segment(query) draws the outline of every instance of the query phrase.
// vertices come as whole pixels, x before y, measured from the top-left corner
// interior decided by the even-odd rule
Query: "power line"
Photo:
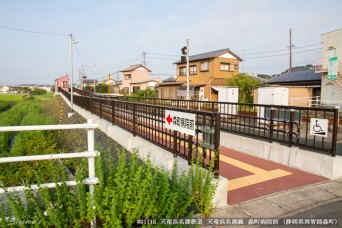
[[[77,45],[74,46],[77,54],[81,61],[84,63],[86,62],[82,56],[81,56],[77,47],[75,46]]]
[[[122,65],[128,62],[130,62],[140,59],[140,55],[139,57],[135,57],[121,62],[111,64],[98,66],[96,64],[96,68],[111,68],[116,67],[116,68],[120,65]],[[93,66],[83,66],[86,68],[93,68]]]
[[[177,59],[173,59],[163,58],[153,57],[149,57],[147,58],[154,59],[167,60],[177,61]]]
[[[245,55],[251,55],[264,54],[278,52],[288,51],[288,49],[282,49],[280,50],[275,50],[262,52],[248,53],[243,54]],[[309,47],[320,45],[323,45],[320,43],[315,43],[317,44],[312,44],[304,46],[294,47],[295,49],[299,49]]]
[[[277,52],[288,51],[288,49],[281,49],[283,50],[279,50],[267,51],[263,52],[251,53],[247,53],[243,55],[252,55],[261,54],[272,53]]]
[[[156,53],[144,52],[147,54],[153,55],[166,56],[177,56],[177,57],[181,55],[177,55],[165,54]]]
[[[32,33],[46,35],[63,36],[68,35],[70,34],[53,33],[51,33],[36,31],[28,30],[15,28],[3,26],[0,25],[0,28],[11,30],[23,32]]]
[[[305,45],[307,46],[294,47],[295,49],[299,49],[309,47],[320,45],[322,45],[322,43],[315,43],[317,44]]]
[[[250,59],[254,59],[265,58],[272,57],[281,56],[288,55],[288,53],[286,53],[284,54],[270,55],[266,56],[259,56],[257,57],[245,58],[249,60]],[[302,51],[294,52],[292,53],[294,54],[306,52],[318,50],[320,50],[323,48],[318,48],[314,49],[311,49]]]

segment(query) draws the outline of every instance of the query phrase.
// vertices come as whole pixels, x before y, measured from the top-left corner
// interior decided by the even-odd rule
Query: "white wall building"
[[[322,73],[321,94],[321,102],[323,105],[334,106],[340,106],[340,111],[342,107],[342,41],[342,28],[329,32],[325,33],[321,35],[321,41],[323,44],[323,56],[321,60],[320,58],[319,64],[315,66],[315,71],[321,73]],[[333,57],[338,57],[337,78],[335,79],[328,79],[329,58]]]

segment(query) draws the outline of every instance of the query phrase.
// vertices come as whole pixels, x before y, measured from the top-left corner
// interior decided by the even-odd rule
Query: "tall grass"
[[[22,119],[26,113],[30,103],[19,103],[7,111],[0,113],[0,126],[14,126],[19,125]],[[16,132],[0,132],[0,156],[7,156],[10,149],[10,144],[11,140],[15,133]]]
[[[48,154],[55,153],[56,149],[53,132],[49,131],[24,131],[22,132],[4,132],[0,133],[0,139],[2,139],[0,143],[2,150],[1,156],[22,156],[40,154]],[[49,177],[49,168],[47,162],[30,162],[26,163],[12,163],[0,164],[1,173],[0,174],[0,186],[12,186],[32,183],[36,183],[35,172],[39,167],[45,170],[44,176],[47,181],[52,180]],[[17,105],[4,114],[1,125],[4,126],[5,124],[9,126],[16,125],[35,125],[52,124],[53,122],[51,118],[44,115],[43,111],[40,104],[30,100]]]

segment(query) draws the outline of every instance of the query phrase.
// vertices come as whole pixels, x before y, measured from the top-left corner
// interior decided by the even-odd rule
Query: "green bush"
[[[29,92],[30,95],[42,95],[47,93],[47,91],[43,89],[39,89],[37,88]]]
[[[138,90],[136,94],[132,94],[131,96],[136,97],[151,98],[158,98],[158,91],[156,90],[150,89],[146,89],[148,90]]]
[[[206,170],[200,165],[201,161],[200,156],[197,156],[192,162],[189,172],[189,175],[191,182],[189,186],[191,186],[191,191],[197,208],[204,216],[209,216],[216,205],[213,204],[213,199],[215,195],[218,186],[218,182],[214,182],[214,173],[213,169],[215,160],[213,158],[210,162],[209,166]],[[219,153],[218,151],[215,153]]]
[[[95,195],[94,197],[96,210],[94,215],[107,227],[132,227],[135,222],[139,219],[166,218],[181,218],[188,214],[187,210],[193,201],[193,199],[188,190],[189,178],[184,174],[180,176],[177,175],[177,165],[175,162],[174,171],[172,174],[162,169],[153,168],[150,159],[146,160],[143,164],[138,157],[137,152],[134,152],[130,158],[127,158],[126,153],[120,152],[115,166],[110,162],[105,163],[100,158],[97,165],[100,181],[99,185],[95,188]]]
[[[11,107],[10,103],[2,101],[0,101],[0,113],[7,110]]]
[[[87,186],[81,183],[87,176],[87,166],[84,164],[76,168],[76,179],[78,183],[76,187],[70,187],[65,184],[58,185],[55,189],[40,188],[39,191],[26,190],[24,200],[15,194],[7,193],[8,204],[0,203],[0,220],[6,216],[22,221],[30,221],[38,227],[87,227],[95,217],[99,227],[134,227],[138,219],[188,218],[192,216],[191,206],[196,200],[196,205],[200,205],[203,212],[210,207],[203,206],[203,202],[211,206],[211,201],[216,185],[211,182],[213,177],[211,172],[207,172],[198,167],[198,163],[194,162],[189,175],[185,174],[178,175],[176,161],[171,173],[160,168],[153,168],[150,159],[144,161],[140,160],[136,151],[130,156],[121,150],[118,154],[118,160],[114,163],[112,158],[99,156],[96,159],[96,173],[99,178],[99,183],[95,186],[94,197],[90,197]],[[67,181],[66,167],[63,162],[49,162],[48,166],[54,182]],[[40,185],[45,181],[44,175],[45,169],[39,165],[34,172]],[[2,226],[6,228],[6,223],[2,221]]]

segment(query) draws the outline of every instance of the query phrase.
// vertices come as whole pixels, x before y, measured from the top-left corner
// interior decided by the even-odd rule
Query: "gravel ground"
[[[57,124],[59,123],[61,114],[62,114],[62,124],[75,124],[86,123],[86,119],[81,116],[76,112],[68,119],[68,113],[72,111],[69,106],[65,104],[63,99],[59,96],[57,96],[44,103],[44,110],[47,114],[53,118],[55,123]],[[81,152],[87,150],[87,131],[83,129],[77,129],[75,130],[63,130],[60,132],[60,136],[58,136],[56,131],[56,136],[60,152]],[[116,152],[119,150],[124,150],[124,148],[99,130],[95,130],[95,149],[101,152],[103,156],[107,156],[110,151],[111,157],[116,158]],[[61,112],[62,102],[63,104],[63,112]]]

